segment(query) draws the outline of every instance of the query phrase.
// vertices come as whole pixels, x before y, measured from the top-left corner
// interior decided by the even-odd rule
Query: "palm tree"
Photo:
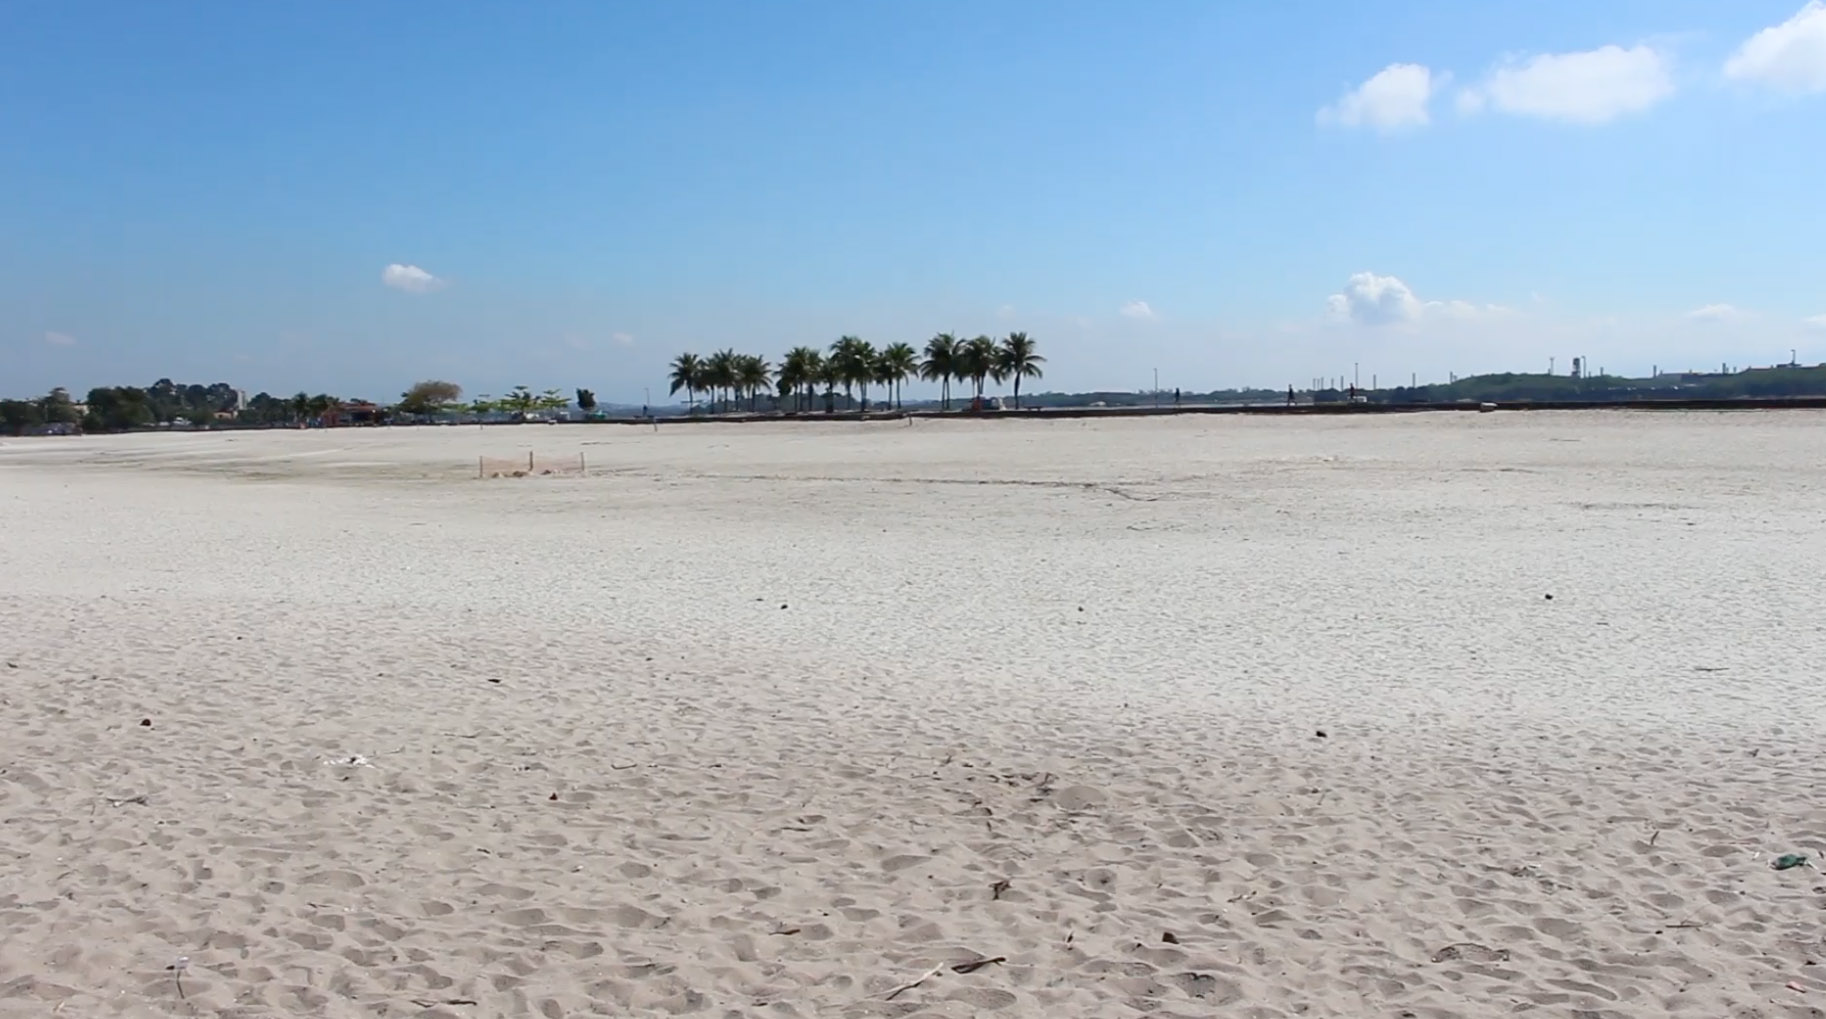
[[[312,416],[320,420],[338,405],[338,401],[334,397],[321,393],[309,398],[308,409]]]
[[[779,397],[782,401],[790,395],[793,399],[792,413],[800,410],[799,389],[805,376],[805,367],[802,348],[793,348],[784,355],[776,375]]]
[[[917,373],[919,366],[917,351],[910,345],[903,342],[897,342],[883,349],[879,355],[880,379],[884,384],[892,387],[894,402],[897,410],[901,408],[901,386],[905,379]]]
[[[703,363],[697,355],[690,353],[682,353],[675,358],[670,367],[670,395],[674,395],[681,389],[686,390],[690,409],[695,410],[695,393],[698,388],[698,383],[703,373]]]
[[[925,347],[925,357],[918,367],[919,376],[926,381],[938,381],[942,383],[942,408],[948,411],[950,403],[950,387],[953,377],[959,377],[957,351],[958,344],[955,335],[948,333],[941,333],[933,337]]]
[[[737,357],[736,375],[739,388],[746,392],[749,398],[749,409],[751,413],[757,410],[759,392],[770,386],[774,368],[762,357],[754,355],[741,355]]]
[[[825,393],[826,413],[830,412],[833,406],[836,386],[844,382],[843,371],[835,359],[824,359],[818,367],[816,379],[825,386]]]
[[[1045,358],[1037,354],[1035,342],[1023,332],[1013,332],[1004,339],[998,351],[997,365],[1001,378],[1012,378],[1015,409],[1020,408],[1020,388],[1023,377],[1043,378],[1043,371],[1040,366],[1045,362]]]
[[[845,335],[831,345],[829,362],[836,370],[844,388],[846,400],[851,400],[854,388],[859,383],[862,388],[862,399],[866,403],[868,382],[872,374],[873,349],[858,337]]]
[[[778,378],[784,392],[793,394],[795,410],[809,408],[811,396],[819,379],[823,364],[822,354],[809,346],[799,346],[787,351],[780,368]]]
[[[307,421],[310,410],[311,399],[308,393],[301,391],[291,397],[288,402],[297,422],[302,425]]]
[[[727,391],[729,396],[725,404],[725,410],[729,401],[733,401],[734,393],[739,381],[740,356],[732,348],[726,348],[711,355],[706,362],[706,380],[714,390],[720,392]]]
[[[974,381],[975,396],[979,402],[984,394],[986,380],[992,377],[999,383],[1002,379],[997,346],[994,340],[985,335],[980,335],[964,343],[960,355],[960,376],[969,378]]]

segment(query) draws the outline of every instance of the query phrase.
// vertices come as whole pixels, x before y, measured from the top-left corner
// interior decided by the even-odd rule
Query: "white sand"
[[[1281,421],[1220,419],[779,426],[543,427],[6,440],[0,451],[0,1016],[621,1016],[1802,1016],[1826,1006],[1826,874],[1769,868],[1773,853],[1826,851],[1819,754],[1826,728],[1826,415],[1547,413]],[[475,457],[586,453],[595,477],[473,481]],[[886,996],[939,964],[981,954],[1004,961]]]

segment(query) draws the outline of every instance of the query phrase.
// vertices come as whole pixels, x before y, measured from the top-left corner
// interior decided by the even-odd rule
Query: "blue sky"
[[[1284,385],[1361,369],[1364,380],[1542,368],[1581,353],[1617,372],[1826,358],[1826,5],[1785,0],[1179,3],[564,3],[337,4],[9,0],[0,19],[0,393],[171,378],[387,399],[418,377],[450,377],[474,393],[588,385],[605,398],[639,401],[676,352],[731,346],[769,354],[854,333],[877,342],[1027,330],[1050,358],[1044,389],[1175,386]]]

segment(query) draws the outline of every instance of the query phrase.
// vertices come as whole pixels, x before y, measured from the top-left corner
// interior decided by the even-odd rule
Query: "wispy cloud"
[[[1335,104],[1321,108],[1315,116],[1319,124],[1371,128],[1384,133],[1391,133],[1423,127],[1430,122],[1429,105],[1434,93],[1444,86],[1449,76],[1443,73],[1435,74],[1424,65],[1396,63],[1388,66],[1356,87],[1345,91]]]
[[[384,285],[407,293],[420,294],[431,293],[448,285],[446,281],[415,265],[394,263],[387,265],[380,276]]]
[[[1513,115],[1591,125],[1602,124],[1622,116],[1645,111],[1675,93],[1671,57],[1652,47],[1641,43],[1627,49],[1613,44],[1589,51],[1536,55],[1523,60],[1512,59],[1491,70],[1482,82],[1459,93],[1458,109],[1469,116],[1488,109]]]
[[[1153,321],[1158,317],[1147,301],[1137,300],[1132,300],[1120,306],[1119,313],[1123,316],[1134,320]]]
[[[43,341],[49,345],[59,347],[69,347],[77,344],[77,339],[69,334],[53,331],[48,331],[43,334]]]
[[[1016,309],[1010,304],[1004,304],[997,309],[995,314],[998,320],[1005,321],[1010,321],[1014,319],[1016,315]]]
[[[1826,91],[1826,2],[1812,0],[1781,24],[1762,29],[1740,45],[1727,60],[1722,71],[1729,78],[1756,83],[1781,91],[1798,94]]]
[[[635,337],[631,334],[626,332],[613,332],[610,337],[613,342],[619,346],[628,347],[634,345],[635,341]]]
[[[1727,303],[1712,303],[1694,309],[1685,314],[1685,318],[1694,322],[1712,324],[1719,324],[1743,320],[1749,316],[1749,312]]]
[[[1805,318],[1802,322],[1806,325],[1816,329],[1826,330],[1826,313]]]

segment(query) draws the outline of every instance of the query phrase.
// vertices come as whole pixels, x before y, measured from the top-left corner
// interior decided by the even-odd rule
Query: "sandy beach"
[[[1780,853],[1826,854],[1819,748],[1826,733],[1826,414],[1580,412],[1314,418],[447,428],[141,435],[0,442],[0,1016],[971,1016],[1802,1017],[1826,1010],[1826,874],[1771,866]],[[523,457],[585,457],[589,476],[477,480],[477,457]]]

